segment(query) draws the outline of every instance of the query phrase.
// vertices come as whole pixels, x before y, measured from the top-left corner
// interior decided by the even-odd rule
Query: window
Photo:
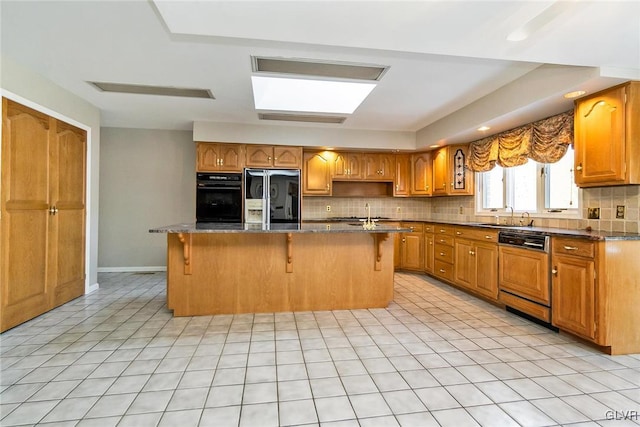
[[[573,179],[573,163],[574,153],[571,147],[560,161],[552,164],[542,164],[531,160],[527,163],[521,166],[510,168],[504,168],[497,166],[490,171],[479,174],[479,186],[478,213],[493,212],[512,206],[515,211],[541,214],[545,213],[571,215],[577,215],[579,211],[579,190]]]

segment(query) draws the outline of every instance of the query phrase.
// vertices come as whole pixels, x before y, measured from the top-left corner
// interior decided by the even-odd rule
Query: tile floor
[[[119,426],[267,426],[310,425],[333,426],[545,426],[556,425],[589,426],[636,426],[640,424],[640,355],[609,357],[422,275],[396,274],[396,301],[387,309],[174,318],[165,306],[165,274],[150,274],[100,273],[100,289],[1,335],[0,425]]]

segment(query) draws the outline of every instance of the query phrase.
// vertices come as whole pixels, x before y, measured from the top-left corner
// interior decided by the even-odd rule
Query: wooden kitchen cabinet
[[[249,145],[246,145],[246,167],[271,168],[284,168],[297,169],[301,168],[302,162],[302,147],[286,146]]]
[[[497,231],[465,227],[456,227],[454,249],[454,282],[459,285],[473,292],[477,293],[493,300],[497,300],[498,294],[498,256]]]
[[[431,161],[431,153],[427,152],[419,153],[411,155],[411,187],[410,192],[412,196],[432,196],[432,178],[433,180]]]
[[[640,184],[640,82],[629,82],[580,99],[575,101],[574,136],[575,162],[575,183],[580,187],[584,187]]]
[[[433,274],[434,270],[434,263],[435,259],[434,254],[434,230],[435,224],[429,223],[424,223],[424,271],[429,274]]]
[[[410,185],[411,163],[411,156],[408,154],[395,154],[395,170],[394,191],[393,193],[394,197],[408,197],[410,194]]]
[[[332,177],[336,180],[359,180],[363,179],[363,173],[362,164],[363,162],[361,153],[345,152],[336,152],[333,159],[332,168]]]
[[[394,179],[395,165],[395,160],[393,154],[381,153],[363,153],[362,157],[363,171],[363,179],[374,181],[391,181]]]
[[[403,223],[400,225],[404,228],[410,228],[412,232],[406,233],[401,233],[401,246],[400,250],[401,254],[401,268],[420,272],[424,271],[424,246],[423,223],[412,222],[410,223]]]
[[[454,227],[450,225],[436,224],[434,228],[434,276],[453,283],[454,275],[454,269],[453,265],[454,259]]]
[[[323,151],[325,152],[303,152],[303,163],[302,172],[303,186],[302,193],[306,196],[324,196],[331,195],[332,190],[331,169],[333,158],[333,152]]]
[[[86,132],[73,126],[12,101],[3,98],[2,169],[0,254],[2,261],[0,269],[0,333],[83,294],[85,286],[85,216]]]
[[[474,195],[474,174],[466,168],[465,163],[468,147],[468,145],[452,145],[450,146],[445,146],[432,152],[432,166],[433,186],[432,195],[436,196],[445,195]]]
[[[218,143],[196,142],[196,172],[241,172],[245,165],[245,146],[241,144],[228,144]]]

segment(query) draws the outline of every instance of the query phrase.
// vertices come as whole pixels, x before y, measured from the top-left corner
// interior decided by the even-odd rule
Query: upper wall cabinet
[[[410,195],[411,157],[409,154],[397,154],[395,157],[395,170],[394,191],[393,193],[394,197],[406,197]]]
[[[240,172],[244,168],[245,160],[245,146],[240,144],[232,144],[210,143],[199,142],[195,144],[197,157],[196,170],[199,172]]]
[[[433,189],[431,194],[435,196],[444,195],[474,195],[474,174],[465,167],[468,145],[453,145],[443,147],[431,153],[432,157]]]
[[[305,152],[303,155],[303,165],[302,169],[303,183],[303,188],[302,193],[306,196],[324,196],[331,195],[332,188],[331,173],[331,165],[333,158],[330,152],[321,152],[317,153],[311,152]]]
[[[362,153],[340,152],[336,152],[333,157],[332,166],[332,178],[338,180],[349,180],[354,179],[358,180],[363,179],[362,162]]]
[[[255,145],[246,145],[246,167],[273,168],[288,168],[299,169],[302,164],[302,147],[277,146]]]
[[[431,156],[431,152],[424,152],[422,153],[418,153],[411,155],[411,187],[410,192],[412,196],[432,196],[432,182],[433,178],[432,173]]]
[[[379,153],[363,153],[364,175],[364,179],[374,181],[393,181],[394,177],[395,163],[393,154]]]
[[[575,129],[574,141],[575,149],[575,183],[581,187],[588,187],[633,184],[640,184],[640,82],[629,82],[629,83],[611,88],[593,95],[576,100],[575,117],[574,123]]]

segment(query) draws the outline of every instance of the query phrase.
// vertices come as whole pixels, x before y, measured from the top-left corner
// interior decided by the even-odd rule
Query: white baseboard
[[[136,267],[98,267],[98,273],[105,272],[155,272],[166,271],[166,266],[138,266]]]
[[[99,288],[99,284],[97,283],[93,283],[95,284],[89,285],[89,286],[85,288],[85,294],[88,294],[98,290]]]

